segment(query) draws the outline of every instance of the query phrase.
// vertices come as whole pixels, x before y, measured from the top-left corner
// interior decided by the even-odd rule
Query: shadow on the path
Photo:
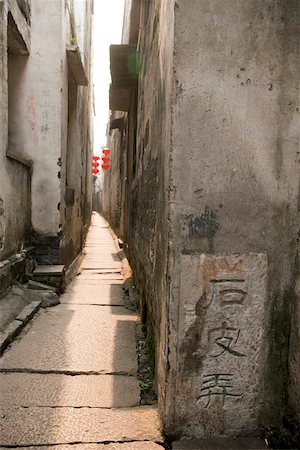
[[[20,336],[5,353],[0,360],[0,403],[1,407],[0,432],[0,446],[17,446],[89,443],[130,440],[151,439],[147,428],[154,429],[144,409],[140,414],[136,407],[140,404],[139,384],[136,376],[138,368],[137,361],[135,328],[138,318],[136,314],[124,307],[123,298],[122,280],[89,273],[86,269],[69,285],[58,306],[41,311],[24,330]],[[92,228],[92,237],[97,246],[87,253],[92,261],[116,262],[121,261],[110,235],[100,227]]]

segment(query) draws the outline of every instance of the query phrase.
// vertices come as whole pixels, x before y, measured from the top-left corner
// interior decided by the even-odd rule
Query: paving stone
[[[94,211],[92,212],[91,227],[95,227],[95,226],[99,227],[103,227],[108,228],[109,226],[108,222],[105,220],[103,216],[102,216],[98,213]]]
[[[79,286],[79,284],[86,285],[98,285],[96,286],[105,285],[123,285],[123,280],[122,278],[116,279],[104,279],[99,277],[89,278],[83,278],[78,275],[76,278],[76,282]]]
[[[136,315],[121,307],[114,307],[104,306],[100,308],[96,306],[87,306],[62,304],[51,309],[46,310],[26,327],[30,327],[18,342],[14,342],[9,351],[4,354],[0,361],[0,369],[24,368],[39,371],[87,372],[129,374],[135,375],[137,370],[137,362],[135,344],[135,324],[138,319]]]
[[[117,305],[124,306],[123,295],[124,297],[124,292],[121,285],[99,284],[80,284],[76,282],[69,285],[66,291],[60,298],[61,303],[87,304],[110,305]]]
[[[92,267],[92,265],[88,265],[84,267],[81,267],[82,274],[96,274],[105,275],[112,274],[110,275],[120,274],[122,271],[122,267],[112,268],[99,267],[99,265],[95,265],[95,267]]]
[[[96,269],[107,270],[120,271],[122,268],[122,263],[120,262],[113,262],[115,261],[109,262],[103,261],[99,261],[92,259],[85,258],[81,266],[81,269]]]
[[[139,381],[134,377],[114,375],[81,375],[75,376],[56,374],[14,373],[0,373],[0,407],[9,407],[16,406],[29,407],[33,406],[46,407],[82,407],[115,408],[135,406],[139,406],[140,396]]]
[[[111,273],[107,274],[103,273],[104,274],[96,273],[90,273],[87,271],[83,271],[78,277],[79,279],[96,280],[123,280],[123,276],[117,273]]]
[[[69,444],[63,445],[51,445],[51,447],[39,447],[41,446],[33,447],[18,447],[18,450],[39,450],[37,449],[46,450],[164,450],[162,446],[153,442],[143,442],[138,442],[119,443],[105,444],[83,444],[67,445]],[[4,449],[4,447],[0,447],[0,449]]]
[[[195,440],[189,440],[173,442],[172,447],[173,450],[263,450],[268,448],[262,439],[255,438],[215,438],[211,438]]]
[[[103,252],[97,248],[89,247],[91,248],[87,248],[84,250],[85,258],[93,258],[97,257],[100,260],[108,260],[118,262],[120,262],[120,257],[118,253],[117,253],[115,248],[113,251],[107,252]]]
[[[18,450],[38,450],[39,448],[42,450],[163,450],[162,446],[153,442],[144,442],[141,441],[137,442],[122,443],[100,444],[86,444],[64,445],[60,445],[37,447],[18,447]],[[1,450],[8,447],[0,447]]]
[[[0,409],[0,446],[9,446],[50,445],[56,444],[81,442],[85,443],[117,441],[121,442],[132,441],[151,441],[162,442],[162,437],[159,431],[160,425],[156,408],[150,407],[143,407],[115,409],[83,408],[33,408],[12,408]]]
[[[111,253],[105,254],[98,254],[100,253],[95,251],[95,252],[91,249],[90,248],[89,254],[85,254],[84,261],[88,260],[89,261],[98,261],[102,263],[104,262],[107,263],[111,263],[122,264],[122,262],[119,256],[120,255],[112,255]]]
[[[117,252],[117,248],[112,244],[106,244],[103,242],[97,241],[99,242],[91,242],[87,243],[85,247],[85,251],[93,250],[95,249],[99,250],[99,254],[102,254],[106,256],[110,254],[116,254]]]

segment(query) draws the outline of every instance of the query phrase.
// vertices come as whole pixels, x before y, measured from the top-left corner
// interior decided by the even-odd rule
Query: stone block
[[[42,302],[41,306],[44,308],[56,306],[60,304],[60,302],[59,298],[57,294],[53,292],[43,292],[41,298],[42,296]]]
[[[0,332],[0,355],[6,349],[10,342],[8,334],[4,332]]]
[[[41,305],[41,301],[33,301],[22,310],[22,311],[16,318],[17,321],[21,321],[24,324],[28,323],[29,321],[34,315],[37,312]]]
[[[42,447],[43,450],[163,450],[164,447],[154,442],[146,441],[138,441],[134,442],[123,443],[113,442],[109,444],[70,444],[58,445]],[[18,447],[19,450],[37,450],[37,447],[33,447]]]
[[[138,320],[137,316],[124,308],[116,306],[112,307],[84,306],[64,304],[48,310],[39,315],[32,323],[27,333],[23,335],[21,340],[13,345],[8,355],[4,354],[0,361],[0,369],[10,369],[25,368],[35,371],[62,371],[68,374],[102,374],[137,375],[137,364],[135,330],[135,326]]]
[[[28,289],[33,290],[42,290],[55,292],[55,288],[51,286],[41,283],[37,282],[33,280],[29,280],[28,283]]]
[[[13,340],[21,331],[24,325],[22,321],[14,320],[5,330],[4,332],[0,334],[0,354],[4,353],[3,352]]]
[[[28,299],[31,299],[31,301],[37,301],[41,303],[41,307],[44,308],[55,306],[61,303],[60,302],[58,295],[52,290],[37,290],[29,289],[26,291],[26,295]]]
[[[65,266],[63,265],[38,265],[34,271],[33,272],[34,275],[51,276],[62,276],[64,272],[65,268]]]
[[[18,447],[39,446],[49,446],[66,442],[113,442],[148,441],[162,442],[159,419],[156,408],[150,407],[120,408],[112,409],[90,408],[38,408],[34,407],[28,408],[12,408],[0,409],[0,417],[3,416],[0,422],[0,446]]]
[[[139,406],[140,398],[140,394],[139,383],[136,377],[129,377],[118,375],[80,375],[74,376],[59,374],[15,373],[0,373],[0,407],[4,408],[21,405],[25,407],[74,407],[109,408],[132,407]]]
[[[179,330],[178,375],[176,381],[176,410],[178,415],[176,419],[183,433],[188,436],[195,437],[227,434],[237,435],[244,432],[256,434],[258,426],[258,417],[262,407],[263,371],[265,357],[267,313],[267,257],[263,254],[232,255],[224,256],[202,254],[190,256],[185,254],[181,259]]]

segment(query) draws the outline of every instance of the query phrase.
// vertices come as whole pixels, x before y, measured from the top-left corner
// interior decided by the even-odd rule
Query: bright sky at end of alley
[[[110,79],[109,60],[109,46],[112,44],[120,44],[121,40],[124,6],[124,0],[94,0],[94,31],[93,35],[94,57],[93,80],[94,84],[95,106],[96,115],[94,119],[94,154],[101,154],[101,146],[106,146],[106,128],[109,116],[109,104],[108,100]]]

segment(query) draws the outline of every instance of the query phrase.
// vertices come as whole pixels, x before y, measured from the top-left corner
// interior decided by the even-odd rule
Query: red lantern
[[[92,163],[92,167],[95,168],[97,168],[99,165],[99,163],[95,161],[95,162]]]
[[[106,170],[109,169],[110,165],[108,164],[102,164],[102,169]]]
[[[101,158],[104,163],[108,163],[110,161],[110,157],[106,156],[104,156]]]
[[[96,168],[93,168],[92,170],[92,174],[97,175],[99,172],[100,171]]]
[[[98,161],[100,158],[100,156],[97,156],[95,155],[91,158],[95,161]]]
[[[106,147],[102,149],[102,153],[105,155],[111,154],[110,153],[110,149]]]

